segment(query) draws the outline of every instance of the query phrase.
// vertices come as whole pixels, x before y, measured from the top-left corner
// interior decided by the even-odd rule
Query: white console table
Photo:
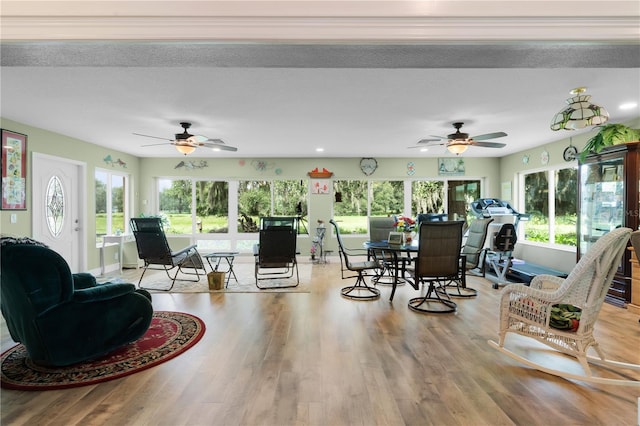
[[[118,258],[120,274],[122,272],[123,264],[124,243],[131,241],[135,241],[135,237],[131,234],[127,235],[124,234],[120,235],[104,235],[102,244],[100,257],[101,265],[101,274],[105,274],[105,247],[118,244]]]

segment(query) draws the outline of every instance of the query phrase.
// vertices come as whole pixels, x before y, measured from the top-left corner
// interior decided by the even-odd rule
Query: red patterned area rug
[[[33,364],[28,357],[26,349],[21,343],[1,354],[1,387],[9,389],[39,391],[70,388],[91,385],[119,378],[139,372],[169,360],[181,354],[196,344],[204,336],[205,326],[201,319],[189,314],[176,312],[156,311],[153,316],[149,329],[141,338],[101,358],[65,367],[44,367]]]

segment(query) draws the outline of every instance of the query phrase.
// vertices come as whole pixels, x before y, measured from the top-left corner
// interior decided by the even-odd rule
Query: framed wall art
[[[0,129],[1,135],[2,151],[1,182],[1,209],[6,210],[26,210],[27,184],[26,185],[27,173],[27,136],[22,134],[3,129]]]
[[[331,180],[327,179],[312,179],[311,184],[311,193],[314,194],[327,194],[329,193],[329,189],[331,185]]]
[[[446,176],[465,175],[465,166],[463,158],[438,158],[438,175],[442,176]]]

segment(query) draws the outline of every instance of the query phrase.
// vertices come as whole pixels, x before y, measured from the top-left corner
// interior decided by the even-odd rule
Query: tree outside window
[[[529,241],[572,246],[577,246],[576,226],[577,218],[577,167],[553,169],[530,173],[524,175],[523,184],[524,212],[531,216],[528,221],[520,222],[520,226],[524,226],[524,238]]]
[[[404,211],[404,181],[371,181],[371,197],[370,216],[384,216],[401,215]]]
[[[192,184],[190,180],[168,179],[159,179],[159,213],[165,220],[163,221],[165,233],[180,234],[191,234],[193,231],[193,219],[191,210],[193,195]]]
[[[259,232],[259,217],[270,216],[271,208],[271,187],[269,181],[240,181],[238,191],[238,232],[247,233]]]
[[[558,244],[573,246],[577,246],[577,183],[578,169],[574,167],[557,170],[554,172],[555,188],[555,207],[554,234],[554,242]]]
[[[308,187],[306,182],[298,180],[277,180],[272,182],[273,188],[273,216],[298,216],[305,217],[307,214],[307,207]]]
[[[224,233],[228,232],[229,226],[229,184],[225,181],[209,181],[201,180],[195,182],[196,212],[196,232],[203,233]]]
[[[416,215],[423,213],[445,213],[444,208],[444,181],[413,181],[411,186],[412,190],[411,199],[411,211]]]
[[[333,207],[334,217],[341,233],[350,234],[368,234],[368,185],[367,181],[361,180],[337,180],[333,182],[334,188],[334,194],[340,194],[340,197],[336,197]]]
[[[530,219],[524,223],[525,227],[525,239],[532,241],[543,242],[549,242],[549,181],[547,177],[548,171],[542,171],[540,172],[526,174],[524,180],[525,212],[530,215]]]

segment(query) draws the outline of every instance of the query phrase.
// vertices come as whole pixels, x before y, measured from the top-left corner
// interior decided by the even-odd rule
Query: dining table
[[[412,254],[417,254],[418,250],[418,239],[413,239],[410,243],[394,244],[390,244],[388,240],[374,241],[367,241],[362,244],[371,257],[378,259],[381,255],[383,259],[390,259],[393,264],[394,279],[392,281],[392,289],[389,301],[393,300],[397,286],[403,279],[417,289],[417,283],[409,279],[405,276],[406,268],[407,263],[411,263]],[[398,276],[401,271],[402,277]],[[407,256],[402,256],[404,254]]]

